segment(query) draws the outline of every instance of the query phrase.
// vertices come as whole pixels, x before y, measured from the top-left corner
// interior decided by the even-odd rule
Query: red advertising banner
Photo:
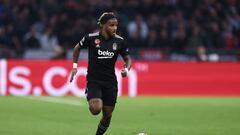
[[[118,61],[116,68],[116,73],[119,84],[119,96],[175,96],[240,96],[240,63],[189,63],[167,62],[156,62],[134,61],[133,66],[127,78],[121,78],[120,73],[123,64]],[[72,67],[72,62],[68,60],[0,60],[0,95],[3,96],[7,95],[20,96],[32,95],[39,96],[43,95],[56,96],[64,96],[68,95],[79,96],[84,96],[87,68],[87,61],[80,61],[77,75],[72,83],[69,83],[69,79]]]

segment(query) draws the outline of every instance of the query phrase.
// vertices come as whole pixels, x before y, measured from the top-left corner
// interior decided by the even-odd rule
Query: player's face
[[[107,34],[112,37],[116,34],[117,30],[118,23],[117,19],[113,18],[115,19],[112,19],[108,20],[106,24],[105,23],[105,27],[104,27]]]

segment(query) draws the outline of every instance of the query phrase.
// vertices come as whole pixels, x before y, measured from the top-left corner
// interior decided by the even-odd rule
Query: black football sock
[[[98,128],[96,134],[97,135],[103,135],[106,131],[108,127],[105,126],[101,124],[101,121],[98,126]]]

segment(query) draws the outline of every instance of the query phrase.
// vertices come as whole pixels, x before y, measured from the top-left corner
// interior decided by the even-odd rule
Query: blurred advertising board
[[[120,73],[123,64],[119,61],[116,65],[116,73],[118,80],[119,96],[128,96],[132,97],[137,96],[240,96],[240,63],[228,62],[230,63],[212,63],[208,62],[204,63],[189,62],[185,63],[179,62],[160,62],[134,61],[132,68],[127,78],[121,78]],[[43,95],[54,96],[64,96],[68,95],[77,96],[85,96],[87,64],[87,61],[79,61],[78,73],[73,82],[69,83],[72,66],[72,62],[69,60],[0,60],[0,95],[3,96],[7,95],[18,96],[25,96],[30,95],[39,96]]]

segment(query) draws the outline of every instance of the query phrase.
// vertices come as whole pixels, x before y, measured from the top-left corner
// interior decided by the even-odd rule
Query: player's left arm
[[[130,55],[127,55],[123,56],[124,63],[124,67],[121,72],[122,77],[126,77],[131,68],[132,64],[132,59],[131,61]]]
[[[130,57],[130,55],[126,55],[124,56],[123,57],[124,63],[124,67],[121,72],[122,77],[126,77],[131,68],[132,61]]]
[[[124,68],[127,68],[129,71],[131,69],[132,59],[131,61],[130,55],[127,55],[123,57],[124,63],[125,61]]]
[[[127,76],[129,71],[130,71],[131,67],[132,61],[129,54],[129,49],[127,45],[126,41],[123,40],[122,45],[122,47],[120,51],[120,55],[121,55],[124,61],[124,66],[121,72],[122,77],[126,77]]]

